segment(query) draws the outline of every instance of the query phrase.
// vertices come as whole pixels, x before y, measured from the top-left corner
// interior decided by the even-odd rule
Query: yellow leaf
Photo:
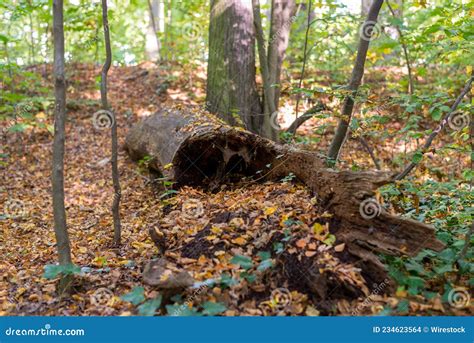
[[[45,113],[41,111],[42,112],[39,112],[35,115],[36,119],[46,119],[47,117]]]
[[[325,227],[318,223],[314,223],[316,224],[313,224],[313,233],[317,235],[319,235],[323,233],[324,233],[325,229]]]
[[[398,288],[400,289],[397,289],[396,294],[397,297],[405,298],[407,295],[407,291],[402,288]]]
[[[274,214],[276,212],[277,208],[275,207],[269,207],[264,210],[264,214],[268,216]]]
[[[173,166],[173,163],[169,163],[167,164],[162,168],[166,169],[164,170],[169,169]]]
[[[211,231],[212,233],[216,234],[220,234],[222,231],[222,229],[218,227],[214,226],[212,226]]]
[[[246,239],[242,237],[239,237],[234,239],[233,238],[232,243],[240,245],[242,245],[246,244]]]

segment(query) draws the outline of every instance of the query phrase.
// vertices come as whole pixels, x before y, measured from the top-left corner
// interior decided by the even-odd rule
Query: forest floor
[[[140,272],[147,261],[157,256],[158,251],[149,236],[148,229],[153,227],[163,233],[170,248],[167,257],[174,259],[199,281],[224,275],[238,275],[239,268],[229,262],[227,249],[237,255],[251,250],[248,243],[255,233],[272,230],[284,232],[285,220],[291,217],[309,228],[317,216],[312,195],[306,188],[290,179],[272,183],[224,186],[219,192],[209,193],[199,189],[185,188],[170,197],[163,197],[161,188],[153,185],[148,172],[129,159],[122,147],[119,152],[119,164],[122,192],[121,208],[123,232],[121,248],[112,247],[113,228],[110,210],[113,194],[110,167],[110,133],[94,127],[91,117],[99,108],[100,93],[96,82],[100,66],[77,64],[68,68],[68,115],[65,160],[65,194],[68,224],[74,263],[83,268],[83,274],[75,279],[75,294],[68,298],[57,298],[55,289],[56,281],[43,278],[44,266],[57,260],[53,224],[50,178],[52,136],[47,130],[38,128],[7,137],[7,158],[2,167],[0,203],[14,203],[15,216],[6,216],[0,223],[0,315],[136,315],[137,307],[119,298],[137,286],[145,287],[145,298],[154,298],[158,293],[151,287],[143,284]],[[182,294],[192,310],[207,301],[226,303],[223,315],[257,315],[268,314],[307,315],[359,315],[376,314],[395,307],[403,300],[408,300],[407,312],[414,315],[466,314],[463,310],[445,307],[439,295],[432,298],[410,297],[403,291],[391,296],[371,293],[356,300],[337,299],[323,306],[311,295],[291,288],[284,280],[261,278],[252,283],[244,281],[229,287],[209,287],[196,294]],[[205,70],[180,70],[172,66],[167,71],[150,63],[144,63],[136,67],[112,67],[109,78],[109,101],[117,115],[119,141],[122,146],[127,132],[133,123],[163,107],[179,104],[202,105],[205,95]],[[189,241],[219,215],[225,215],[232,232],[222,232],[223,224],[217,222],[207,234],[206,239],[213,248],[213,256],[182,257],[172,249],[179,243]],[[356,164],[360,168],[373,168],[373,164],[365,149],[353,149],[345,151],[346,167]],[[386,140],[383,146],[376,146],[383,166],[390,169],[392,152],[402,150],[395,141]],[[360,283],[355,268],[336,259],[330,263],[355,284]],[[291,301],[282,306],[275,305],[272,290],[289,288]],[[313,119],[299,130],[306,138],[316,125]],[[197,201],[200,209],[191,218],[185,208]],[[327,143],[324,134],[321,140],[311,143],[321,149]],[[44,84],[51,86],[51,73],[48,65]],[[51,117],[38,112],[35,116],[51,124]],[[312,251],[320,247],[306,247],[303,253],[311,256]],[[395,123],[387,131],[397,131],[400,127]],[[37,71],[41,73],[44,67],[39,66]]]

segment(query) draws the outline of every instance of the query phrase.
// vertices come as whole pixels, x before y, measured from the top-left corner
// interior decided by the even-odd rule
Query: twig
[[[292,134],[293,136],[295,135],[298,128],[305,122],[313,117],[318,113],[324,110],[327,110],[327,108],[322,102],[318,102],[317,104],[307,111],[301,116],[296,118],[292,123],[286,130],[286,132]]]
[[[381,167],[378,160],[375,155],[372,148],[370,146],[366,140],[362,137],[358,137],[358,139],[362,146],[363,146],[370,156],[377,170],[381,170]]]

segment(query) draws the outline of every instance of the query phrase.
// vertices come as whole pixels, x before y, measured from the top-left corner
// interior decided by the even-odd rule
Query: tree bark
[[[366,19],[363,25],[360,36],[358,50],[350,81],[348,87],[350,94],[345,98],[341,112],[341,117],[333,139],[328,150],[328,157],[330,166],[337,163],[341,149],[346,139],[347,133],[353,110],[356,95],[363,76],[365,63],[371,35],[383,2],[383,0],[373,0],[373,1]]]
[[[379,204],[374,216],[368,217],[363,206],[374,197],[376,189],[392,180],[392,174],[385,172],[358,172],[344,171],[338,172],[325,168],[325,158],[310,152],[281,145],[248,132],[231,127],[211,115],[187,109],[167,109],[149,117],[131,129],[126,140],[126,148],[133,160],[138,160],[146,156],[152,157],[149,166],[171,180],[175,181],[178,187],[185,185],[206,186],[228,182],[234,172],[240,176],[257,177],[254,181],[263,180],[278,180],[292,173],[316,193],[319,207],[333,214],[331,230],[338,240],[346,243],[352,259],[359,261],[371,281],[380,282],[387,277],[386,272],[374,252],[381,252],[394,255],[414,255],[424,248],[439,250],[443,248],[443,244],[435,239],[433,227],[421,223],[389,214]]]
[[[209,111],[216,114],[230,124],[242,126],[255,133],[260,133],[263,121],[262,108],[256,87],[255,74],[255,35],[253,19],[252,5],[250,1],[230,0],[211,0],[211,7],[209,41],[209,57],[207,73],[207,91],[206,106]]]
[[[158,36],[159,29],[160,11],[160,5],[158,0],[147,0],[148,4],[150,21],[148,26],[148,30],[146,36],[146,42],[145,47],[146,51],[147,59],[153,61],[158,61],[160,58],[160,52],[161,44],[160,40]]]
[[[102,107],[104,111],[108,111],[112,118],[111,132],[112,152],[111,161],[112,177],[114,190],[114,194],[112,208],[114,232],[114,245],[116,246],[120,245],[121,239],[120,207],[121,192],[118,167],[118,149],[117,126],[116,118],[113,112],[110,110],[107,98],[107,75],[111,65],[112,55],[108,21],[107,0],[102,0],[102,7],[103,21],[106,55],[106,60],[103,66],[101,74],[101,97]]]
[[[64,157],[66,109],[66,92],[65,71],[64,48],[63,7],[63,0],[53,0],[53,7],[54,56],[55,97],[53,154],[52,163],[52,189],[54,222],[54,226],[60,265],[68,265],[72,263],[69,238],[67,229],[65,205],[64,200]],[[60,294],[68,292],[73,279],[71,275],[61,277],[58,289]]]
[[[274,94],[269,73],[269,69],[267,56],[265,48],[265,41],[261,19],[261,14],[259,0],[253,0],[253,12],[256,35],[260,66],[263,81],[264,103],[264,120],[263,120],[261,132],[263,132],[263,136],[274,140],[278,140],[278,134],[276,126],[271,125],[271,117],[276,111]]]
[[[272,0],[271,16],[270,37],[268,47],[268,66],[272,95],[276,110],[279,106],[281,69],[285,54],[288,44],[292,21],[292,16],[295,11],[295,0]]]

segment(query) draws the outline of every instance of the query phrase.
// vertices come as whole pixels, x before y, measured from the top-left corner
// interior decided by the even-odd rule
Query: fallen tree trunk
[[[198,110],[177,108],[163,110],[145,119],[130,130],[126,140],[126,148],[132,158],[136,160],[149,156],[149,166],[171,180],[175,181],[177,185],[206,186],[227,182],[230,175],[237,174],[258,180],[273,180],[280,179],[292,173],[316,194],[320,208],[333,214],[330,229],[337,239],[346,244],[345,257],[357,263],[369,286],[386,281],[387,275],[384,267],[374,253],[380,252],[392,255],[414,255],[423,249],[442,250],[443,244],[435,238],[434,230],[431,226],[387,213],[373,198],[377,188],[390,182],[394,178],[391,172],[369,171],[364,172],[336,171],[325,168],[325,158],[314,153],[279,144],[238,128],[231,127],[213,116]]]

